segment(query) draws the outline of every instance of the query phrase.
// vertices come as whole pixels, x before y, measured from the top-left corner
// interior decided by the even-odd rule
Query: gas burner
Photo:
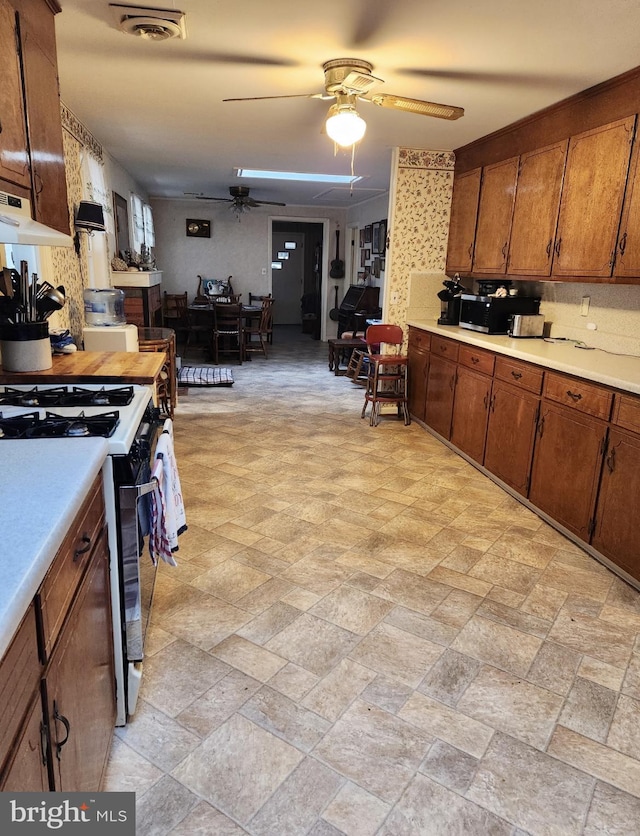
[[[0,439],[83,437],[91,436],[108,438],[112,436],[120,420],[118,411],[86,416],[84,412],[71,416],[64,416],[46,411],[44,419],[39,412],[27,413],[11,417],[3,418],[0,412]]]
[[[60,386],[59,387],[41,388],[36,387],[26,390],[7,387],[0,393],[0,405],[4,405],[52,407],[83,406],[126,406],[132,402],[134,395],[133,386],[94,389]]]

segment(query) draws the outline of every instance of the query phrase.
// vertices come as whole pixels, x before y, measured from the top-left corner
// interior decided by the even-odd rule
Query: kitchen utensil
[[[0,276],[0,289],[5,297],[13,297],[13,283],[12,274],[14,271],[7,267],[3,267]]]

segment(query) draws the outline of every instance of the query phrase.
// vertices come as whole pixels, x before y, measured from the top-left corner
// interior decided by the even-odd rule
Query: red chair
[[[403,331],[401,327],[396,325],[381,324],[368,326],[365,337],[368,353],[366,357],[368,368],[364,402],[361,417],[365,417],[367,406],[371,404],[370,426],[375,426],[379,423],[381,404],[396,404],[398,417],[404,417],[404,425],[409,425],[411,421],[408,406],[408,357],[402,353]]]

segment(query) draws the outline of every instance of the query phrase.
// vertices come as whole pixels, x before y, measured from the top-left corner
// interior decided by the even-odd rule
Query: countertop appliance
[[[460,282],[460,277],[456,273],[453,280],[445,280],[443,283],[445,289],[439,291],[437,295],[440,301],[441,307],[441,314],[437,321],[437,324],[444,325],[458,325],[460,317],[461,293],[468,291]]]
[[[507,334],[509,330],[511,319],[515,314],[535,314],[539,313],[540,298],[523,296],[486,296],[463,293],[461,297],[460,318],[459,327],[489,334]]]
[[[29,438],[68,437],[71,445],[76,437],[101,436],[107,439],[109,454],[103,468],[103,479],[110,555],[110,577],[116,678],[117,725],[125,725],[128,717],[134,713],[141,680],[145,633],[150,611],[157,568],[141,541],[138,512],[138,499],[153,490],[154,483],[151,479],[151,463],[161,422],[157,408],[153,404],[153,390],[151,386],[107,384],[78,385],[0,386],[0,443],[3,438]]]
[[[542,337],[544,334],[544,329],[545,319],[543,314],[514,314],[511,319],[508,331],[509,336],[519,338],[527,338]]]

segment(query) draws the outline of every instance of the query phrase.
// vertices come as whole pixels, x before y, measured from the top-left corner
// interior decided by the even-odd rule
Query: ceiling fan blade
[[[516,86],[544,88],[557,88],[558,85],[575,83],[575,79],[570,76],[552,75],[545,75],[532,73],[498,72],[490,72],[475,70],[463,71],[446,69],[410,68],[400,68],[396,71],[402,74],[422,78],[447,80],[457,82],[466,82],[482,84],[493,84],[507,86]]]
[[[247,101],[270,100],[276,99],[305,98],[332,99],[336,97],[320,93],[315,93],[313,94],[291,94],[285,95],[263,96],[251,97],[229,98],[223,99],[222,102]]]
[[[191,193],[183,193],[187,196],[203,200],[217,201],[232,202],[232,198],[209,197],[201,194]]]
[[[355,23],[351,38],[351,44],[355,47],[362,47],[375,40],[377,35],[384,36],[384,27],[394,11],[393,4],[385,0],[366,0],[362,6]]]
[[[386,93],[384,94],[374,94],[362,100],[368,100],[379,106],[402,111],[449,120],[456,120],[464,115],[464,109],[460,107],[408,98]]]
[[[260,201],[255,201],[253,202],[257,205],[271,205],[282,206],[286,206],[286,204],[284,203],[272,201],[268,201],[258,200]]]

